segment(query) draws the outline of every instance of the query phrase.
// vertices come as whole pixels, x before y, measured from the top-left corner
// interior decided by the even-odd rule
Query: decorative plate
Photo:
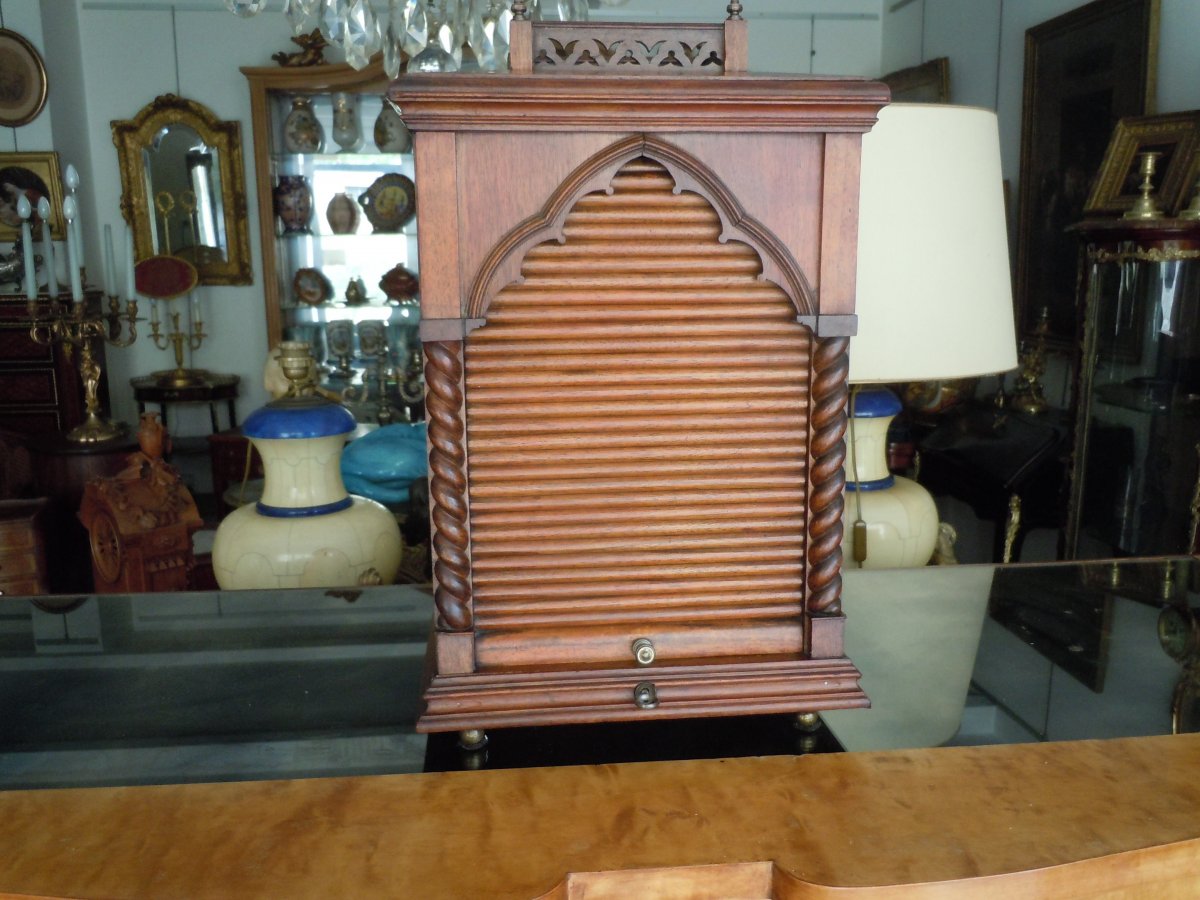
[[[333,288],[331,282],[316,268],[300,268],[295,274],[292,285],[296,297],[300,302],[313,306],[321,305],[333,296]]]
[[[378,178],[358,199],[368,220],[376,232],[395,232],[400,230],[416,213],[416,199],[415,186],[412,180],[400,173],[386,173]]]

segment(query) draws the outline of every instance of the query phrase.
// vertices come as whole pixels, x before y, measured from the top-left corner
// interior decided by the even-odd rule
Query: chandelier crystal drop
[[[255,15],[266,6],[267,0],[225,0],[226,5],[229,10],[241,17],[248,18]]]
[[[283,0],[283,9],[293,35],[301,35],[316,25],[328,44],[341,48],[349,65],[362,70],[381,51],[387,77],[396,78],[407,64],[409,71],[448,72],[463,70],[497,71],[506,68],[509,49],[509,25],[513,17],[507,0]],[[538,20],[588,20],[588,0],[526,0],[531,18]],[[225,0],[226,6],[240,17],[251,17],[267,6],[268,0]],[[626,0],[602,0],[607,5],[619,5]]]

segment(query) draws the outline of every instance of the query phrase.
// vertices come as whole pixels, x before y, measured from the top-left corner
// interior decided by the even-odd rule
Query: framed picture
[[[1141,172],[1141,154],[1148,152],[1159,152],[1153,179],[1154,198],[1165,215],[1174,215],[1187,201],[1193,185],[1187,183],[1200,142],[1200,112],[1193,112],[1126,118],[1119,121],[1107,148],[1102,165],[1084,210],[1086,214],[1122,213],[1129,210],[1140,196]]]
[[[1026,31],[1019,191],[1016,236],[1016,298],[1018,331],[1032,337],[1043,308],[1048,312],[1048,345],[1062,347],[1074,342],[1077,327],[1075,297],[1079,239],[1066,229],[1081,220],[1114,129],[1120,119],[1153,112],[1160,0],[1096,0]]]
[[[45,105],[47,94],[47,75],[42,58],[30,42],[19,34],[8,29],[0,28],[0,126],[14,127],[24,125],[36,118]]]
[[[21,220],[17,212],[17,204],[22,191],[35,209],[42,196],[49,200],[51,232],[54,239],[65,239],[64,221],[62,217],[63,185],[58,156],[54,151],[20,153],[0,153],[0,241],[13,241],[19,236]],[[40,225],[35,228],[35,238],[40,240]]]
[[[941,57],[919,65],[892,72],[879,79],[889,86],[893,102],[950,103],[949,61],[947,57]]]

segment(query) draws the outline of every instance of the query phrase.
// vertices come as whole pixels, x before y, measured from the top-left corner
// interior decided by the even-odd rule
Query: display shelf
[[[415,213],[407,222],[379,224],[381,214],[367,215],[373,187],[390,174],[414,180],[414,159],[408,147],[382,153],[376,144],[376,123],[385,109],[387,80],[377,61],[359,73],[342,64],[299,69],[243,68],[251,92],[263,256],[265,313],[270,346],[287,339],[310,342],[326,389],[356,398],[355,415],[379,422],[422,418],[423,411],[410,390],[400,397],[395,386],[420,374],[416,304],[391,304],[380,282],[396,266],[419,276]],[[304,301],[297,288],[321,287],[315,271],[325,280],[326,299],[316,306]],[[306,130],[287,124],[296,102],[313,117]],[[345,96],[354,112],[335,119],[335,107]],[[340,194],[349,198],[337,209],[330,206]],[[311,150],[313,134],[322,136],[318,151]]]
[[[1113,220],[1083,222],[1076,230],[1086,243],[1079,307],[1083,316],[1075,398],[1075,432],[1065,549],[1068,558],[1082,558],[1188,552],[1196,539],[1200,474],[1200,329],[1196,326],[1200,297],[1200,221],[1160,219],[1143,221]]]

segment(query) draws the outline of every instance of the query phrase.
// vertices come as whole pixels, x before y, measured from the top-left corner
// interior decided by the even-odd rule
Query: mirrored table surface
[[[872,709],[825,712],[817,732],[800,731],[786,715],[495,730],[483,751],[463,752],[453,734],[423,735],[415,731],[433,602],[427,587],[399,586],[346,590],[257,591],[0,599],[0,789],[266,779],[766,755],[1149,735],[1191,729],[1200,675],[1200,575],[1195,560],[1182,558],[1038,565],[941,567],[844,573],[847,654],[860,669]]]

